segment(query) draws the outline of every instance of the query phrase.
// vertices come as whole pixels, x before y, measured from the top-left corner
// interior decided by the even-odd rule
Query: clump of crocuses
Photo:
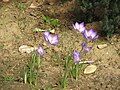
[[[80,32],[80,34],[81,32],[84,37],[85,38],[90,41],[96,40],[98,37],[98,36],[96,31],[92,29],[88,30],[85,28],[84,22],[80,23],[80,25],[77,21],[75,24],[73,24],[74,29]]]
[[[86,53],[90,52],[93,47],[93,44],[92,46],[88,46],[88,43],[92,41],[94,44],[94,42],[98,37],[97,32],[96,31],[92,29],[88,30],[85,28],[85,26],[84,22],[80,23],[76,22],[77,23],[73,24],[74,29],[81,33],[85,39],[85,41],[83,41],[82,45],[81,43],[82,48],[81,52],[80,52],[76,50],[73,51],[73,60],[75,64],[73,65],[75,66],[73,66],[71,71],[75,73],[71,74],[73,75],[74,78],[75,76],[76,80],[79,74],[79,68],[80,70],[79,65],[87,63],[88,64],[90,64],[94,62],[90,60],[87,61],[83,60],[83,55],[86,55]]]
[[[92,46],[88,46],[88,44],[90,41],[95,41],[98,37],[97,32],[96,31],[92,29],[88,30],[85,28],[85,26],[84,22],[80,23],[76,22],[73,26],[75,30],[79,31],[83,36],[86,40],[82,42],[84,43],[81,44],[82,48],[82,51],[81,49],[82,53],[85,53],[90,52],[93,46],[92,44]],[[73,51],[73,58],[75,63],[77,61],[78,63],[78,59],[79,57],[77,56],[80,56],[80,52],[79,54],[78,51]],[[94,43],[95,42],[93,42],[93,43]],[[82,55],[82,57],[83,57],[83,56]],[[79,61],[80,61],[80,60],[79,59]]]

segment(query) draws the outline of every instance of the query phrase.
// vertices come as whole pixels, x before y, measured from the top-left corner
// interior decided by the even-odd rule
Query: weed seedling
[[[45,15],[41,16],[43,17],[43,21],[55,27],[58,26],[60,26],[60,21],[57,19],[51,18],[47,16],[43,16]]]

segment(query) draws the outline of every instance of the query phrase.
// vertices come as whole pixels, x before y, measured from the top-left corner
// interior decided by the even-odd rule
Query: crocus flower
[[[92,48],[93,47],[88,47],[86,42],[84,42],[80,45],[82,45],[82,48],[85,53],[89,52]]]
[[[48,37],[50,34],[50,32],[46,32],[48,31],[44,32],[44,38],[47,42],[48,40],[49,42]]]
[[[97,32],[92,29],[88,30],[90,31],[85,30],[83,34],[84,37],[89,41],[93,41],[97,39],[98,37]]]
[[[84,22],[83,22],[79,24],[77,21],[75,24],[73,24],[74,29],[78,30],[80,33],[83,33],[85,29]]]
[[[40,46],[39,46],[37,50],[38,54],[41,56],[43,56],[45,52],[43,48]]]
[[[74,50],[73,55],[73,59],[75,64],[80,62],[81,61],[80,58],[80,53],[78,51]]]
[[[46,41],[52,45],[57,45],[59,41],[58,40],[58,35],[57,34],[55,35],[51,34],[48,32],[44,32],[44,38]]]

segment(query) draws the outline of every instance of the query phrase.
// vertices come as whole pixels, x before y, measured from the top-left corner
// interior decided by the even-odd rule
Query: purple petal
[[[88,34],[89,32],[89,34],[92,38],[93,40],[97,34],[92,28],[91,30],[89,30]]]
[[[97,39],[98,37],[97,32],[92,29],[88,30],[90,31],[85,30],[83,34],[83,35],[86,39],[90,41],[93,40]]]
[[[84,47],[84,52],[86,52],[86,53],[90,51],[92,48],[93,47]]]
[[[83,34],[83,35],[87,40],[89,36],[89,35],[87,30],[85,30]]]
[[[79,29],[79,32],[84,33],[85,29],[85,27],[83,27]]]
[[[75,63],[78,63],[80,60],[80,53],[79,52],[75,50],[73,53],[73,59]]]
[[[76,31],[76,28],[74,24],[73,23],[73,27]]]
[[[58,43],[58,35],[54,35],[50,34],[48,37],[48,42],[53,45],[57,45]]]
[[[80,45],[82,45],[82,47],[86,47],[87,46],[86,42],[84,42]]]
[[[81,33],[84,32],[85,28],[84,22],[83,22],[79,24],[79,30]]]
[[[59,44],[58,43],[58,35],[54,35],[54,37],[52,34],[49,40],[50,44],[55,45]]]
[[[43,56],[45,52],[43,48],[40,46],[39,46],[37,50],[37,51],[41,57],[42,56]]]
[[[76,22],[75,24],[75,28],[78,29],[80,28],[79,23]]]
[[[48,41],[48,37],[50,34],[50,32],[46,32],[48,31],[44,32],[44,38],[47,42]]]
[[[85,29],[84,22],[80,23],[80,25],[77,21],[74,26],[74,23],[73,25],[74,29],[78,30],[79,32],[83,33]]]
[[[95,41],[99,36],[100,35],[96,35],[94,38]]]
[[[86,42],[84,42],[80,45],[82,45],[82,49],[85,53],[89,52],[92,48],[93,47],[88,47]]]

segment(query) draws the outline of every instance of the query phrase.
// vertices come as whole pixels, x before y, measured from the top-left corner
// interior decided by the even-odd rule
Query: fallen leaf
[[[84,71],[84,74],[90,74],[95,72],[97,68],[97,66],[95,65],[90,65],[86,67]]]
[[[30,53],[38,48],[36,47],[34,47],[26,45],[22,45],[19,47],[19,51],[22,53]]]

